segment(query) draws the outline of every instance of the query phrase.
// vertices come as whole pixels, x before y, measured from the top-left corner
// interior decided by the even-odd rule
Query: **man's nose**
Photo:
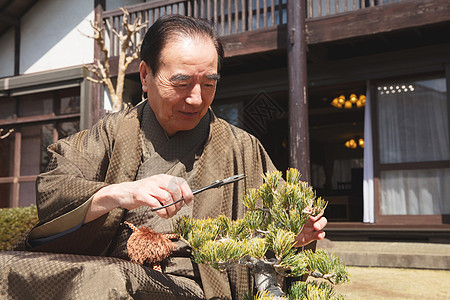
[[[196,106],[200,106],[202,103],[201,89],[201,85],[196,83],[190,92],[190,93],[186,99],[186,102],[190,105]]]

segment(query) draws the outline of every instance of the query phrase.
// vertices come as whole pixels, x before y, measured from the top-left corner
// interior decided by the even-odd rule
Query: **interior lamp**
[[[366,96],[364,95],[360,95],[359,98],[356,94],[352,93],[347,100],[343,94],[337,97],[336,97],[332,100],[331,105],[337,108],[341,108],[350,109],[356,106],[357,108],[364,107],[365,105],[366,100]]]
[[[364,148],[364,139],[360,138],[359,137],[358,144],[361,148]]]
[[[356,141],[353,139],[351,139],[347,141],[346,140],[345,145],[346,147],[351,149],[355,149],[357,146]]]
[[[355,149],[359,146],[360,148],[364,148],[364,140],[363,138],[355,137],[350,139],[345,142],[345,146],[350,149]]]

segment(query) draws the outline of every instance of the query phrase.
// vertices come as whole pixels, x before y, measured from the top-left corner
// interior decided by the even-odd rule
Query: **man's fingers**
[[[326,235],[324,231],[316,231],[318,232],[314,232],[312,237],[311,240],[311,241],[316,240],[320,240],[324,239],[325,235]]]
[[[327,224],[327,219],[325,217],[321,217],[320,219],[315,222],[314,222],[313,226],[314,230],[319,231],[317,230],[322,230]]]
[[[145,202],[147,203],[145,204],[151,208],[157,208],[163,205],[159,200],[152,196],[148,195],[148,197]],[[167,209],[161,209],[154,212],[158,213],[156,214],[162,218],[167,219],[169,218],[169,215]]]
[[[178,180],[178,186],[180,190],[182,198],[184,199],[184,203],[185,203],[190,206],[191,204],[192,206],[193,196],[192,192],[188,184],[185,180],[181,178],[177,178]],[[181,203],[181,207],[183,204],[183,200]]]
[[[318,240],[323,240],[325,238],[326,234],[324,231],[320,231],[318,234]]]
[[[155,190],[154,190],[150,196],[157,200],[158,204],[157,203],[155,207],[151,205],[152,208],[157,208],[161,206],[170,204],[174,202],[175,201],[171,193],[164,189],[160,188]],[[174,205],[170,205],[172,206],[169,206],[164,209],[158,210],[161,211],[166,211],[166,212],[169,218],[176,214],[177,210],[176,206]],[[155,201],[153,204],[154,205]]]
[[[184,205],[183,201],[177,202],[179,200],[186,197],[185,195],[192,198],[192,193],[187,183],[184,179],[164,174],[159,174],[149,178],[149,183],[156,184],[157,189],[151,190],[150,195],[157,199],[161,203],[158,207],[165,205],[170,205],[165,210],[168,218],[173,217]],[[158,215],[164,216],[165,214],[162,209],[157,211]],[[176,202],[178,203],[172,205],[169,204]],[[151,208],[157,208],[156,206]]]
[[[187,182],[183,178],[170,176],[170,180],[167,185],[167,190],[172,194],[173,200],[174,202],[183,198],[185,203],[189,206],[191,204],[193,199],[193,195],[191,190]],[[176,206],[179,211],[184,204],[182,200],[181,202],[177,203]]]
[[[306,245],[310,243],[315,240],[320,240],[324,239],[326,234],[325,233],[324,231],[313,231],[315,232],[311,232],[303,234],[301,233],[295,237],[296,244],[293,246],[297,247],[301,247]]]

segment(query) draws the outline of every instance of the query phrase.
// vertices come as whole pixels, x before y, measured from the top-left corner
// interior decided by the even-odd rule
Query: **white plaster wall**
[[[27,14],[22,19],[20,67],[20,73],[25,74],[61,68],[89,63],[93,61],[93,57],[94,41],[79,33],[92,34],[92,30],[89,23],[94,17],[94,0],[42,0],[37,2]]]
[[[11,28],[0,37],[0,43],[1,47],[0,54],[0,77],[8,77],[14,75],[14,37],[15,31],[14,33],[14,28]]]
[[[117,9],[117,8],[131,5],[145,2],[149,2],[150,1],[138,0],[106,0],[105,5],[105,10],[110,10]]]

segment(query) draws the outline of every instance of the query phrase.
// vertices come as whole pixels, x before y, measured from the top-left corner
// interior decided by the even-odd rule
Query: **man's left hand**
[[[295,247],[301,247],[306,245],[310,243],[315,240],[322,240],[325,236],[325,232],[321,230],[327,225],[327,219],[323,215],[323,210],[319,215],[315,216],[310,216],[308,221],[305,225],[303,229],[295,238],[296,242]]]

